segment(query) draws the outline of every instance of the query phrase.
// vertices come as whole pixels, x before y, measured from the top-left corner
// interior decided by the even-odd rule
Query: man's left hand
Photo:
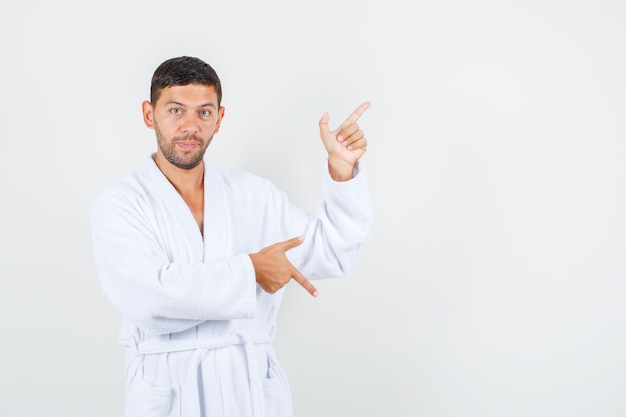
[[[360,117],[370,106],[370,102],[364,102],[336,129],[331,131],[328,125],[329,121],[329,114],[325,113],[319,122],[320,136],[328,154],[329,171],[332,178],[337,181],[345,181],[351,179],[353,175],[353,170],[356,163],[365,153],[367,146],[367,141],[357,122]]]

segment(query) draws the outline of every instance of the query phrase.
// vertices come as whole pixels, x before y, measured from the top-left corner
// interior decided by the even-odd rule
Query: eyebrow
[[[177,105],[181,107],[189,107],[184,104],[173,100],[165,103],[166,107],[168,105]],[[216,108],[217,106],[213,103],[206,103],[196,107],[198,108],[209,107]]]

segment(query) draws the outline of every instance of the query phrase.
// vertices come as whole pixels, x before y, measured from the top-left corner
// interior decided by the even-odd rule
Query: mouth
[[[175,141],[175,145],[184,150],[192,150],[201,146],[201,141],[198,140],[194,138],[186,138],[179,140]]]
[[[197,142],[182,141],[176,143],[177,146],[185,150],[189,150],[194,149],[200,146],[201,145]]]

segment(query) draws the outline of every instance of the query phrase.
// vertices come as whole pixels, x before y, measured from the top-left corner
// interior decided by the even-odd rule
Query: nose
[[[198,123],[196,118],[193,112],[188,112],[185,116],[182,121],[181,127],[180,128],[183,133],[188,134],[194,134],[198,133],[199,129]]]

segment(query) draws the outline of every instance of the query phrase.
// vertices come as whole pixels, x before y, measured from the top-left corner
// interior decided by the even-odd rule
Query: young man
[[[150,99],[142,104],[145,126],[155,130],[158,150],[146,160],[144,167],[95,197],[90,214],[95,262],[104,292],[123,316],[120,339],[125,348],[127,377],[125,415],[129,417],[173,416],[251,416],[284,417],[293,415],[290,391],[285,374],[277,362],[271,345],[284,286],[293,278],[315,297],[318,292],[308,279],[343,276],[353,262],[371,228],[371,207],[364,175],[359,169],[358,161],[365,152],[367,142],[356,121],[370,105],[364,102],[337,130],[330,131],[326,112],[319,123],[321,139],[328,153],[328,170],[323,179],[323,200],[316,216],[294,206],[268,181],[246,172],[220,170],[203,162],[204,153],[224,118],[221,83],[213,68],[197,58],[181,57],[165,61],[154,71]]]

